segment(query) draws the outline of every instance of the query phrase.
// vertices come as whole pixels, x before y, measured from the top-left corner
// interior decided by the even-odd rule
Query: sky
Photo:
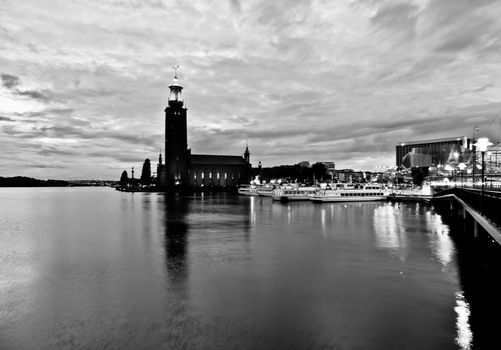
[[[28,176],[45,179],[119,179],[121,172],[134,166],[139,173],[144,159],[150,158],[155,169],[159,152],[164,152],[164,112],[173,78],[173,66],[180,66],[178,74],[188,112],[188,142],[194,154],[242,154],[248,141],[253,166],[260,160],[264,167],[303,161],[334,161],[337,168],[368,170],[395,165],[395,144],[405,141],[472,135],[474,124],[479,127],[478,135],[498,141],[501,119],[501,0],[419,0],[407,1],[350,0],[260,1],[228,0],[208,1],[116,0],[0,0],[0,176]]]

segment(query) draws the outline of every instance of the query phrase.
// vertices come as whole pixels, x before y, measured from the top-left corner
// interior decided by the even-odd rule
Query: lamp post
[[[463,162],[462,162],[458,164],[458,166],[461,172],[461,185],[463,188],[463,171],[465,170],[466,166],[467,165]]]
[[[488,146],[492,145],[488,138],[484,137],[485,138],[479,138],[476,144],[476,145],[481,153],[482,157],[482,166],[481,171],[482,169],[482,188],[481,193],[483,197],[484,192],[485,182],[485,163],[484,161],[485,153],[487,150]]]
[[[476,154],[475,137],[475,133],[479,131],[479,127],[476,125],[473,126],[472,141],[472,153],[473,151],[472,158],[472,187],[474,187],[475,181],[475,176],[476,158]]]

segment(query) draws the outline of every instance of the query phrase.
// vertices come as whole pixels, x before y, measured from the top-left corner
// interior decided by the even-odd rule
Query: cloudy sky
[[[24,175],[40,178],[77,178],[118,179],[122,169],[139,168],[146,157],[155,161],[163,147],[164,111],[173,74],[171,66],[181,65],[179,75],[188,109],[189,144],[193,153],[242,154],[248,139],[253,164],[260,160],[266,166],[296,163],[303,160],[336,162],[336,168],[370,169],[394,165],[394,147],[400,141],[471,135],[474,124],[480,127],[479,134],[499,139],[501,101],[501,0],[400,0],[222,1],[100,0],[0,0],[0,176]]]

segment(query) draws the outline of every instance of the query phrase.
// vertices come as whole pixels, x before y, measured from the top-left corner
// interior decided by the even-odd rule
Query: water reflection
[[[428,207],[420,205],[376,203],[350,204],[272,203],[269,199],[240,197],[223,194],[193,195],[187,198],[167,197],[162,194],[118,193],[103,189],[58,190],[63,200],[45,195],[38,199],[29,197],[43,193],[17,189],[15,201],[0,201],[1,244],[0,291],[5,306],[0,314],[0,348],[104,348],[116,346],[122,348],[223,349],[227,348],[326,349],[445,349],[494,348],[485,345],[497,340],[497,324],[487,321],[499,315],[496,296],[501,292],[496,283],[499,274],[486,275],[484,263],[479,264],[465,235],[458,235],[450,224]],[[455,246],[464,244],[463,253]],[[6,334],[12,341],[5,346]]]
[[[166,196],[165,197],[165,253],[167,274],[171,282],[176,283],[182,282],[186,278],[187,272],[187,238],[188,224],[187,222],[188,206],[187,200],[179,196]]]
[[[449,236],[449,227],[442,222],[442,218],[438,215],[428,210],[425,214],[426,222],[426,226],[428,230],[428,233],[430,245],[433,255],[439,260],[442,265],[442,269],[444,270],[452,260],[454,252],[454,245],[451,238]]]
[[[380,248],[386,249],[395,254],[402,260],[405,260],[407,255],[407,235],[401,211],[398,205],[393,205],[389,203],[374,209],[373,220],[373,225],[375,233],[376,245]]]
[[[470,308],[468,303],[464,297],[462,292],[456,292],[456,305],[454,309],[457,315],[456,322],[457,335],[456,340],[457,345],[463,350],[471,349],[472,340],[473,336],[472,332],[470,328]]]
[[[255,209],[256,203],[256,197],[252,196],[249,201],[250,202],[250,206],[249,211],[250,221],[251,225],[254,225],[256,222],[256,207]],[[248,230],[247,231],[248,233]]]

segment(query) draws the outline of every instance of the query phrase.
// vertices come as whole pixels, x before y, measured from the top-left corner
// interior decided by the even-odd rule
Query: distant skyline
[[[378,166],[394,166],[395,145],[402,141],[461,136],[471,137],[474,124],[480,126],[477,135],[499,140],[501,120],[501,2],[494,0],[443,0],[387,1],[365,0],[327,1],[204,1],[118,0],[59,1],[45,0],[0,0],[0,176],[24,176],[60,179],[90,178],[118,180],[122,171],[134,166],[138,175],[145,158],[150,158],[155,169],[159,152],[164,152],[164,112],[173,76],[172,66],[180,65],[178,75],[188,109],[188,143],[195,154],[242,154],[248,139],[253,166],[261,161],[264,167],[302,162],[334,161],[337,168],[371,170]]]

